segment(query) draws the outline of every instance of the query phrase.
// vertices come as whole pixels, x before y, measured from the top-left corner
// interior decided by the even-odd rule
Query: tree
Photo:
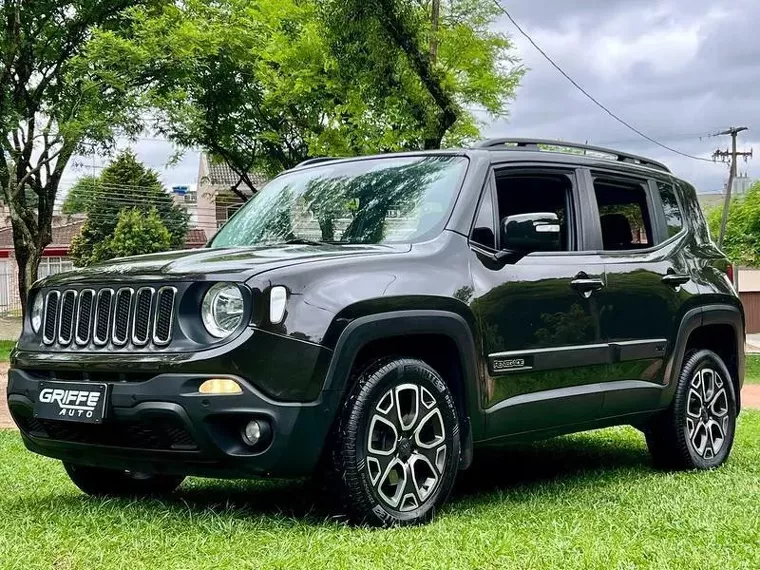
[[[513,53],[508,37],[491,31],[490,25],[498,13],[490,0],[452,0],[443,5],[436,32],[436,58],[428,52],[433,28],[429,6],[416,0],[383,0],[379,2],[332,0],[222,0],[212,3],[189,0],[166,7],[158,16],[139,8],[129,12],[131,28],[125,33],[102,32],[90,46],[87,57],[104,75],[131,76],[142,86],[143,104],[158,111],[153,128],[184,147],[201,147],[230,166],[240,178],[233,188],[242,198],[241,185],[257,191],[247,173],[253,169],[275,174],[313,156],[336,156],[438,147],[442,144],[460,144],[479,136],[478,122],[467,108],[477,106],[494,115],[503,116],[523,73]]]
[[[729,206],[729,214],[722,249],[733,263],[754,267],[760,266],[760,182],[757,182],[748,189],[746,194],[733,198]],[[722,206],[709,209],[707,213],[708,222],[713,239],[717,238],[720,228],[722,213]]]
[[[88,141],[108,146],[113,140],[115,128],[127,133],[136,132],[139,116],[131,111],[132,100],[124,86],[115,75],[110,75],[108,83],[101,81],[91,73],[92,69],[79,58],[95,27],[116,32],[126,23],[121,14],[126,7],[142,5],[132,0],[3,0],[0,4],[0,189],[10,213],[22,308],[26,308],[28,289],[36,279],[39,262],[45,246],[51,242],[53,209],[61,177],[71,157]]]
[[[188,216],[179,206],[175,205],[172,198],[164,189],[156,172],[140,163],[131,151],[124,151],[102,171],[101,175],[97,178],[95,188],[89,195],[85,195],[87,219],[80,233],[72,243],[71,253],[77,265],[88,265],[114,257],[110,247],[117,225],[120,213],[125,209],[135,209],[147,216],[154,209],[170,235],[169,243],[165,249],[183,247],[188,225]]]
[[[147,213],[137,208],[124,209],[119,213],[114,233],[105,248],[109,257],[120,257],[165,251],[171,247],[172,236],[164,224],[156,208],[152,207]]]
[[[68,192],[62,206],[62,213],[69,215],[81,213],[86,213],[89,202],[96,191],[98,186],[98,177],[90,175],[86,175],[78,179]]]

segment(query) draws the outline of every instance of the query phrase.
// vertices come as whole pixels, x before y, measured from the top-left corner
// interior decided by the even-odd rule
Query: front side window
[[[612,178],[599,177],[594,179],[594,188],[600,216],[603,245],[604,251],[621,251],[643,249],[653,246],[651,218],[647,202],[647,196],[644,184],[633,181],[629,181]]]
[[[300,171],[284,174],[266,185],[258,195],[247,203],[213,238],[210,247],[230,247],[308,241],[335,243],[357,243],[370,244],[419,241],[433,237],[443,229],[467,166],[467,158],[451,156],[419,156],[415,157],[395,157],[326,164]]]
[[[510,219],[523,221],[524,226],[538,230],[543,236],[534,236],[545,243],[534,243],[529,249],[533,251],[570,251],[572,243],[569,205],[574,185],[568,175],[539,172],[511,173],[507,171],[502,173],[497,172],[496,179],[498,206],[498,215],[502,237],[501,248],[510,247],[505,235],[506,224]],[[552,239],[541,240],[541,237],[549,238],[551,233]],[[554,216],[550,221],[547,216]]]

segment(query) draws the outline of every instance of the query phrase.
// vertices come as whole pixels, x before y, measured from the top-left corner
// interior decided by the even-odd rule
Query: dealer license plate
[[[107,394],[107,385],[94,383],[80,383],[41,381],[39,395],[34,408],[34,417],[41,419],[45,419],[98,424],[102,423],[105,413]]]

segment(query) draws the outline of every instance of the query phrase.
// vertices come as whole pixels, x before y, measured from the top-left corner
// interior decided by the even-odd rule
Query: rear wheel
[[[710,469],[720,466],[728,458],[734,439],[737,410],[735,390],[729,371],[720,357],[712,351],[701,350],[688,355],[679,378],[673,402],[668,411],[655,419],[646,431],[647,443],[656,465],[674,469]]]
[[[96,496],[155,496],[168,495],[177,489],[185,477],[178,476],[145,474],[121,470],[115,470],[77,465],[64,462],[64,467],[71,480],[80,490],[89,495]]]
[[[446,500],[453,485],[458,467],[460,448],[459,424],[451,393],[437,372],[421,361],[412,359],[391,359],[377,362],[361,373],[343,412],[332,448],[332,460],[325,480],[340,500],[353,522],[382,526],[423,523],[431,519],[436,509]]]

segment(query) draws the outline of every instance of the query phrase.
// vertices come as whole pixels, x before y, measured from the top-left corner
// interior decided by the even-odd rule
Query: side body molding
[[[482,411],[481,382],[475,344],[471,327],[462,316],[449,311],[427,310],[402,310],[382,313],[359,317],[346,326],[338,338],[325,380],[324,392],[343,395],[348,388],[348,382],[355,359],[362,347],[373,341],[385,338],[423,334],[435,334],[448,336],[459,349],[460,364],[463,372],[461,391],[464,398],[462,409],[458,410],[461,418],[466,423],[462,427],[463,447],[463,457],[473,442],[483,437],[484,429],[484,415]]]

